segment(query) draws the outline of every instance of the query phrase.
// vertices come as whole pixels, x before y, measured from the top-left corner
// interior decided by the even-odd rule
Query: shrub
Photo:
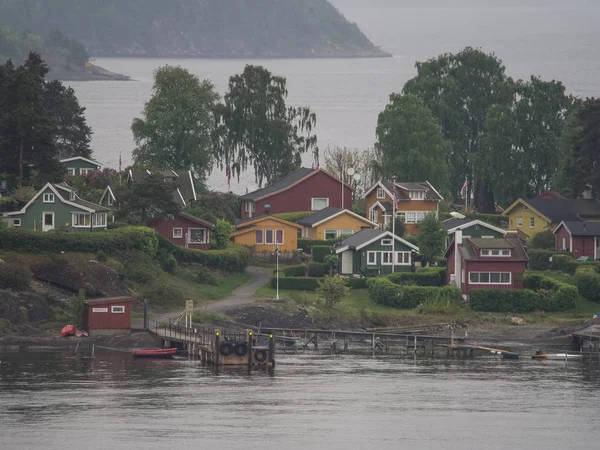
[[[308,276],[311,277],[322,277],[329,273],[329,266],[324,264],[315,262],[311,262],[308,266],[309,266]]]
[[[175,273],[176,269],[177,269],[178,265],[177,261],[173,255],[168,254],[165,258],[163,258],[161,262],[161,266],[163,270],[171,274]]]
[[[279,288],[289,290],[315,290],[318,286],[319,278],[307,277],[279,277]],[[276,277],[271,277],[271,284],[272,288],[276,288],[277,284],[277,280]]]
[[[562,270],[563,266],[566,270],[570,270],[574,271],[575,269],[571,267],[565,256],[570,257],[573,262],[574,260],[573,254],[565,252],[558,253],[552,250],[534,249],[528,249],[529,259],[530,257],[529,266],[529,270],[548,270],[552,268],[558,268],[555,270]],[[555,260],[555,256],[559,256],[556,262]],[[552,256],[553,261],[549,262]]]
[[[327,308],[331,309],[343,300],[349,293],[350,289],[346,278],[340,277],[331,277],[327,276],[318,281],[318,286],[316,290],[318,298],[323,299]]]
[[[471,308],[476,311],[522,313],[532,311],[539,308],[539,296],[533,291],[528,289],[520,290],[488,289],[479,289],[471,292],[469,298],[469,304]]]
[[[29,269],[22,264],[12,263],[6,263],[0,262],[0,289],[12,289],[16,291],[22,291],[28,288],[33,278],[33,275]]]
[[[143,288],[139,293],[138,298],[141,299],[146,299],[153,305],[172,305],[176,304],[179,306],[183,307],[184,295],[180,288],[166,283],[160,283],[150,287]]]
[[[317,245],[328,246],[332,246],[338,241],[337,237],[336,239],[326,240],[298,239],[298,249],[302,249],[303,252],[307,254],[311,254],[313,246],[319,246]]]
[[[446,273],[444,268],[428,268],[427,269],[423,269],[417,272],[398,272],[387,275],[387,278],[394,283],[400,285],[432,286],[441,286],[445,285],[445,281]]]
[[[548,230],[536,233],[531,239],[530,242],[530,248],[535,249],[542,249],[551,250],[551,251],[555,249],[555,237],[553,231]]]
[[[105,250],[99,250],[96,256],[97,261],[102,262],[106,262],[108,258],[106,252],[103,251]]]
[[[198,269],[197,278],[198,282],[202,284],[206,284],[215,286],[219,285],[216,277],[215,274],[205,267],[199,267]]]
[[[312,247],[312,260],[315,262],[319,263],[323,263],[325,257],[331,254],[331,249],[334,247],[330,245],[315,245],[313,246]]]
[[[366,289],[367,287],[367,278],[348,278],[348,286],[352,289]]]
[[[600,276],[593,268],[587,267],[579,267],[576,272],[576,280],[579,293],[587,300],[600,303]]]
[[[577,266],[577,263],[574,258],[572,254],[554,254],[550,263],[550,270],[557,270],[567,274],[574,274]]]
[[[420,313],[425,314],[455,314],[460,308],[462,300],[461,292],[457,287],[451,286],[444,286],[439,291],[437,297],[425,300],[418,308]]]
[[[324,258],[324,265],[328,267],[330,272],[330,276],[338,267],[339,263],[339,258],[337,255],[332,254],[328,255]]]
[[[85,289],[80,289],[77,295],[69,298],[68,309],[69,317],[72,322],[77,326],[82,326],[84,322],[85,314]]]
[[[288,277],[292,277],[305,276],[306,274],[306,266],[304,265],[296,265],[294,266],[289,266],[279,270],[281,271],[279,272],[283,272],[284,275]]]
[[[219,219],[216,224],[213,234],[215,238],[216,244],[218,249],[222,250],[227,248],[231,235],[234,230],[234,226],[230,223],[224,220]]]
[[[432,287],[406,286],[400,286],[393,283],[388,278],[372,278],[367,281],[367,287],[369,294],[369,298],[376,303],[388,306],[405,309],[415,308],[426,301],[428,299],[435,298],[439,295],[440,288]]]

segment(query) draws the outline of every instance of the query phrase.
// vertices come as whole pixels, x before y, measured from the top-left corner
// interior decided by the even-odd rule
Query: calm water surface
[[[0,436],[2,449],[62,449],[67,448],[104,449],[192,448],[245,449],[526,449],[598,449],[597,415],[600,398],[600,361],[559,362],[505,361],[484,357],[473,360],[418,360],[387,357],[280,355],[273,375],[260,371],[226,371],[216,374],[194,361],[133,360],[129,353],[99,352],[94,362],[73,359],[70,352],[0,351]]]

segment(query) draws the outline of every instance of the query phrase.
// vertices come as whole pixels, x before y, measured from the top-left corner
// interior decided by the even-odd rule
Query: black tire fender
[[[230,356],[234,351],[234,346],[231,342],[227,341],[225,341],[220,344],[220,349],[219,347],[220,353],[224,356]]]
[[[243,356],[247,354],[248,350],[248,344],[245,342],[240,342],[236,343],[234,348],[235,354],[239,356]]]
[[[262,349],[259,349],[254,352],[254,357],[257,362],[263,362],[267,360],[268,354],[266,350]]]

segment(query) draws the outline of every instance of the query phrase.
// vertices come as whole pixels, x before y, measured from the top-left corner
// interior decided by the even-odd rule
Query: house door
[[[341,264],[341,273],[344,274],[349,275],[353,273],[353,252],[351,251],[346,251],[342,253]]]
[[[44,212],[42,215],[42,231],[49,231],[54,229],[55,227],[55,213],[53,212]]]

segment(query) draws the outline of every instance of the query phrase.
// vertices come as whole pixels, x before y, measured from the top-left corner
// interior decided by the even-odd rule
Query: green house
[[[414,270],[414,256],[419,252],[419,248],[390,232],[377,229],[364,229],[344,239],[334,248],[335,254],[340,255],[340,262],[339,273],[343,275],[368,276],[386,275],[393,272],[409,272]]]
[[[76,195],[76,190],[62,183],[58,184],[47,183],[21,210],[4,214],[4,218],[8,219],[9,227],[18,227],[38,231],[48,231],[58,229],[67,229],[75,231],[94,231],[107,230],[107,215],[109,209],[81,199]]]
[[[463,238],[503,238],[507,233],[507,231],[479,220],[474,220],[464,218],[460,219],[449,219],[443,222],[442,224],[447,233],[446,240],[446,249],[450,244],[454,237],[455,232],[458,230],[462,231]]]
[[[70,157],[72,158],[61,159],[60,162],[65,169],[68,176],[83,175],[99,170],[103,166],[96,161],[86,158],[80,156]]]

